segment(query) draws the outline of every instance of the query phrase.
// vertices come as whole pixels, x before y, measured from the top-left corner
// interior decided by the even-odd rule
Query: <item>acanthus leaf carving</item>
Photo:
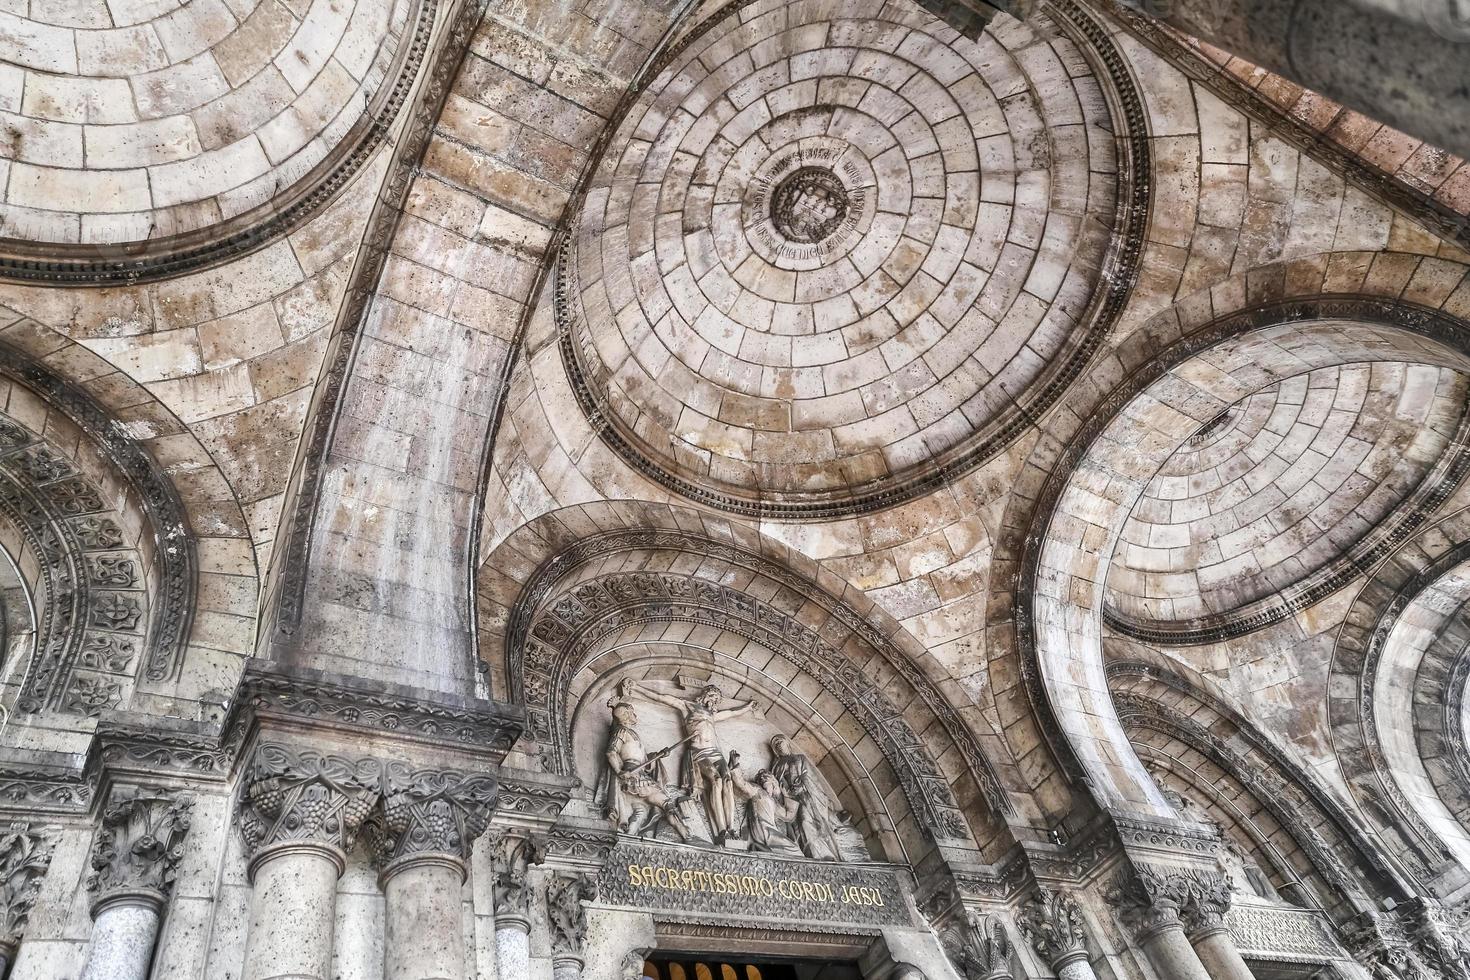
[[[1012,977],[1010,941],[1003,924],[991,914],[975,912],[963,907],[957,921],[945,931],[944,942],[947,953],[964,980],[1008,980]]]
[[[1086,952],[1086,938],[1081,911],[1076,901],[1065,892],[1040,887],[1020,910],[1017,922],[1021,932],[1036,951],[1049,964],[1054,965]]]
[[[265,742],[256,749],[241,800],[240,830],[251,854],[267,845],[290,841],[315,841],[349,851],[378,798],[382,767],[374,760],[355,761]]]
[[[174,796],[156,789],[141,788],[119,791],[103,810],[91,857],[91,871],[86,880],[87,891],[96,899],[117,891],[150,890],[166,895],[171,889],[183,851],[183,842],[189,830],[193,800],[186,796]]]
[[[466,859],[474,842],[485,830],[496,798],[497,782],[494,776],[445,770],[412,770],[403,764],[390,764],[385,774],[381,813],[371,824],[374,855],[380,867],[398,858],[421,853],[448,853]]]
[[[492,848],[492,865],[495,875],[493,889],[494,909],[498,920],[508,916],[528,920],[530,903],[529,870],[532,865],[540,865],[545,859],[548,844],[544,837],[505,830],[492,830],[489,838]]]
[[[8,825],[0,836],[0,946],[13,948],[18,945],[37,897],[40,884],[49,866],[56,842],[55,834],[22,822],[15,822]]]
[[[580,959],[587,933],[587,920],[584,902],[595,900],[598,892],[595,878],[585,873],[557,873],[549,879],[546,886],[546,902],[553,956],[558,957],[570,957]]]

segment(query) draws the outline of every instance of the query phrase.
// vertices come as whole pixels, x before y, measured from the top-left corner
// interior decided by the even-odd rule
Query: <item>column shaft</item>
[[[530,955],[529,922],[522,918],[497,916],[495,938],[497,971],[501,980],[530,976]]]
[[[242,980],[329,980],[331,974],[337,881],[345,867],[345,859],[335,847],[317,842],[290,842],[266,846],[251,863],[252,888],[248,939]]]
[[[558,956],[553,958],[553,980],[581,980],[582,975],[583,961],[578,957]]]
[[[385,980],[465,980],[465,943],[463,927],[462,888],[465,877],[465,864],[456,856],[440,853],[423,853],[401,858],[389,865],[380,877],[384,892],[386,917]]]
[[[1140,937],[1140,945],[1162,980],[1214,980],[1205,968],[1186,936],[1182,926],[1176,921],[1153,928]]]
[[[1216,980],[1255,980],[1228,930],[1224,928],[1218,928],[1202,933],[1196,933],[1190,937],[1196,953],[1210,976]]]
[[[1052,966],[1059,980],[1098,980],[1085,952],[1078,952],[1058,959]]]
[[[88,947],[86,962],[78,980],[147,980],[153,957],[159,926],[163,896],[157,893],[114,895],[97,903],[93,908],[94,924]]]

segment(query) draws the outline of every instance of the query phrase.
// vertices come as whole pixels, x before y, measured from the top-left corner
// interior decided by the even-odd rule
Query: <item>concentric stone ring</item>
[[[649,83],[623,119],[587,194],[561,273],[560,312],[568,370],[586,409],[608,423],[603,434],[638,470],[710,504],[741,510],[817,507],[829,514],[851,501],[887,496],[978,451],[1087,331],[1116,217],[1119,187],[1116,131],[1102,83],[1074,48],[1013,21],[999,21],[973,42],[916,7],[863,2],[843,6],[763,0],[700,30]]]

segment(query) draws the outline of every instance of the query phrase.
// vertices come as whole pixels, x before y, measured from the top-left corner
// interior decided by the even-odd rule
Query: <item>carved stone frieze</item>
[[[352,760],[265,742],[256,748],[240,802],[240,831],[251,854],[265,846],[290,841],[308,841],[328,845],[343,851],[350,850],[363,824],[378,801],[382,773],[381,764],[373,760]]]
[[[104,807],[90,857],[91,871],[86,880],[87,890],[95,901],[116,892],[145,890],[167,895],[171,889],[189,829],[193,804],[192,797],[171,794],[157,789],[138,788],[118,790]]]
[[[1019,929],[1039,955],[1050,965],[1054,967],[1086,954],[1087,942],[1081,911],[1076,901],[1065,892],[1039,887],[1036,892],[1020,909],[1017,920]]]
[[[36,900],[39,886],[49,866],[56,842],[55,834],[26,823],[8,824],[0,834],[0,948],[14,949],[19,943]]]
[[[587,873],[557,874],[548,879],[546,887],[546,903],[553,957],[581,958],[587,934],[587,920],[584,902],[595,900],[598,894],[596,879]]]
[[[492,848],[491,857],[494,874],[493,895],[497,923],[508,916],[528,921],[531,896],[529,870],[531,866],[541,864],[545,859],[547,851],[547,840],[540,836],[493,829],[488,838]]]
[[[1004,926],[994,915],[964,909],[958,918],[946,931],[943,938],[947,953],[964,980],[1008,980],[1012,977],[1011,958],[1011,945]]]
[[[486,830],[496,798],[497,782],[494,776],[446,770],[412,770],[406,765],[395,763],[386,768],[382,790],[381,809],[370,823],[374,857],[380,867],[412,854],[447,853],[467,860],[473,843]]]

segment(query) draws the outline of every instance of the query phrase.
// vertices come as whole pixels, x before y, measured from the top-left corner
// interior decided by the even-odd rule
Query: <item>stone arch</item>
[[[23,712],[58,708],[86,714],[125,704],[155,709],[193,714],[207,710],[172,700],[223,702],[234,677],[220,674],[220,660],[241,661],[249,640],[238,647],[220,630],[224,612],[239,614],[239,580],[246,580],[253,599],[255,570],[245,519],[221,472],[196,438],[145,389],[86,348],[35,322],[9,314],[0,334],[0,379],[7,387],[4,462],[9,520],[14,531],[7,541],[35,598],[37,582],[49,575],[36,613],[37,655],[20,700]],[[112,603],[123,624],[127,596],[136,595],[137,616],[128,629],[101,634],[104,609],[96,603]],[[92,696],[81,697],[72,678],[95,673]]]
[[[1467,788],[1463,719],[1468,634],[1466,599],[1470,599],[1470,509],[1460,509],[1422,530],[1377,568],[1359,590],[1336,638],[1328,684],[1328,715],[1334,750],[1348,785],[1356,799],[1427,886],[1444,895],[1463,887],[1470,874],[1470,792]]]
[[[1019,569],[1013,592],[1006,582],[993,589],[988,622],[1014,631],[1020,682],[1026,687],[1040,736],[1050,747],[1059,768],[1034,768],[1038,791],[1055,792],[1059,779],[1087,780],[1100,802],[1168,815],[1170,809],[1154,789],[1118,726],[1102,674],[1103,586],[1117,534],[1144,482],[1166,454],[1249,388],[1228,373],[1256,357],[1267,376],[1286,367],[1259,356],[1267,348],[1301,366],[1398,359],[1464,370],[1470,350],[1470,332],[1463,321],[1465,266],[1444,260],[1391,253],[1329,253],[1285,261],[1238,274],[1147,319],[1095,363],[1069,394],[1066,405],[1038,422],[1041,431],[1019,475],[995,557]],[[1463,461],[1430,483],[1433,488],[1358,556],[1287,598],[1275,596],[1213,620],[1189,623],[1149,640],[1158,643],[1201,642],[1243,633],[1288,616],[1350,582],[1357,562],[1378,560],[1443,499],[1463,474]],[[1189,411],[1165,410],[1143,417],[1150,386],[1176,382],[1196,388]],[[997,688],[1016,686],[1010,671],[996,674],[1004,654],[991,664]],[[1188,378],[1189,363],[1208,364],[1211,357],[1229,363]],[[1098,462],[1110,447],[1115,467]],[[1005,727],[1023,712],[1011,706]],[[1212,394],[1211,381],[1226,383]]]
[[[1203,679],[1160,657],[1110,662],[1105,670],[1123,728],[1141,756],[1153,762],[1162,785],[1188,790],[1186,795],[1203,806],[1233,841],[1249,840],[1260,865],[1282,876],[1274,883],[1288,900],[1310,904],[1315,897],[1336,923],[1344,926],[1370,903],[1386,897],[1402,900],[1414,892],[1360,821],[1309,774],[1253,726],[1237,708],[1205,689]]]
[[[676,622],[739,638],[780,658],[792,678],[789,683],[836,730],[848,725],[850,746],[869,738],[894,773],[916,837],[909,840],[975,840],[984,850],[1000,838],[1000,816],[1011,808],[999,768],[990,759],[999,736],[976,737],[988,728],[974,707],[955,708],[951,683],[919,644],[857,591],[805,557],[744,524],[669,505],[622,501],[567,508],[538,518],[507,538],[482,567],[478,586],[481,655],[493,695],[527,707],[528,738],[543,744],[558,767],[569,766],[567,698],[575,673],[599,646],[634,634],[643,624]]]

